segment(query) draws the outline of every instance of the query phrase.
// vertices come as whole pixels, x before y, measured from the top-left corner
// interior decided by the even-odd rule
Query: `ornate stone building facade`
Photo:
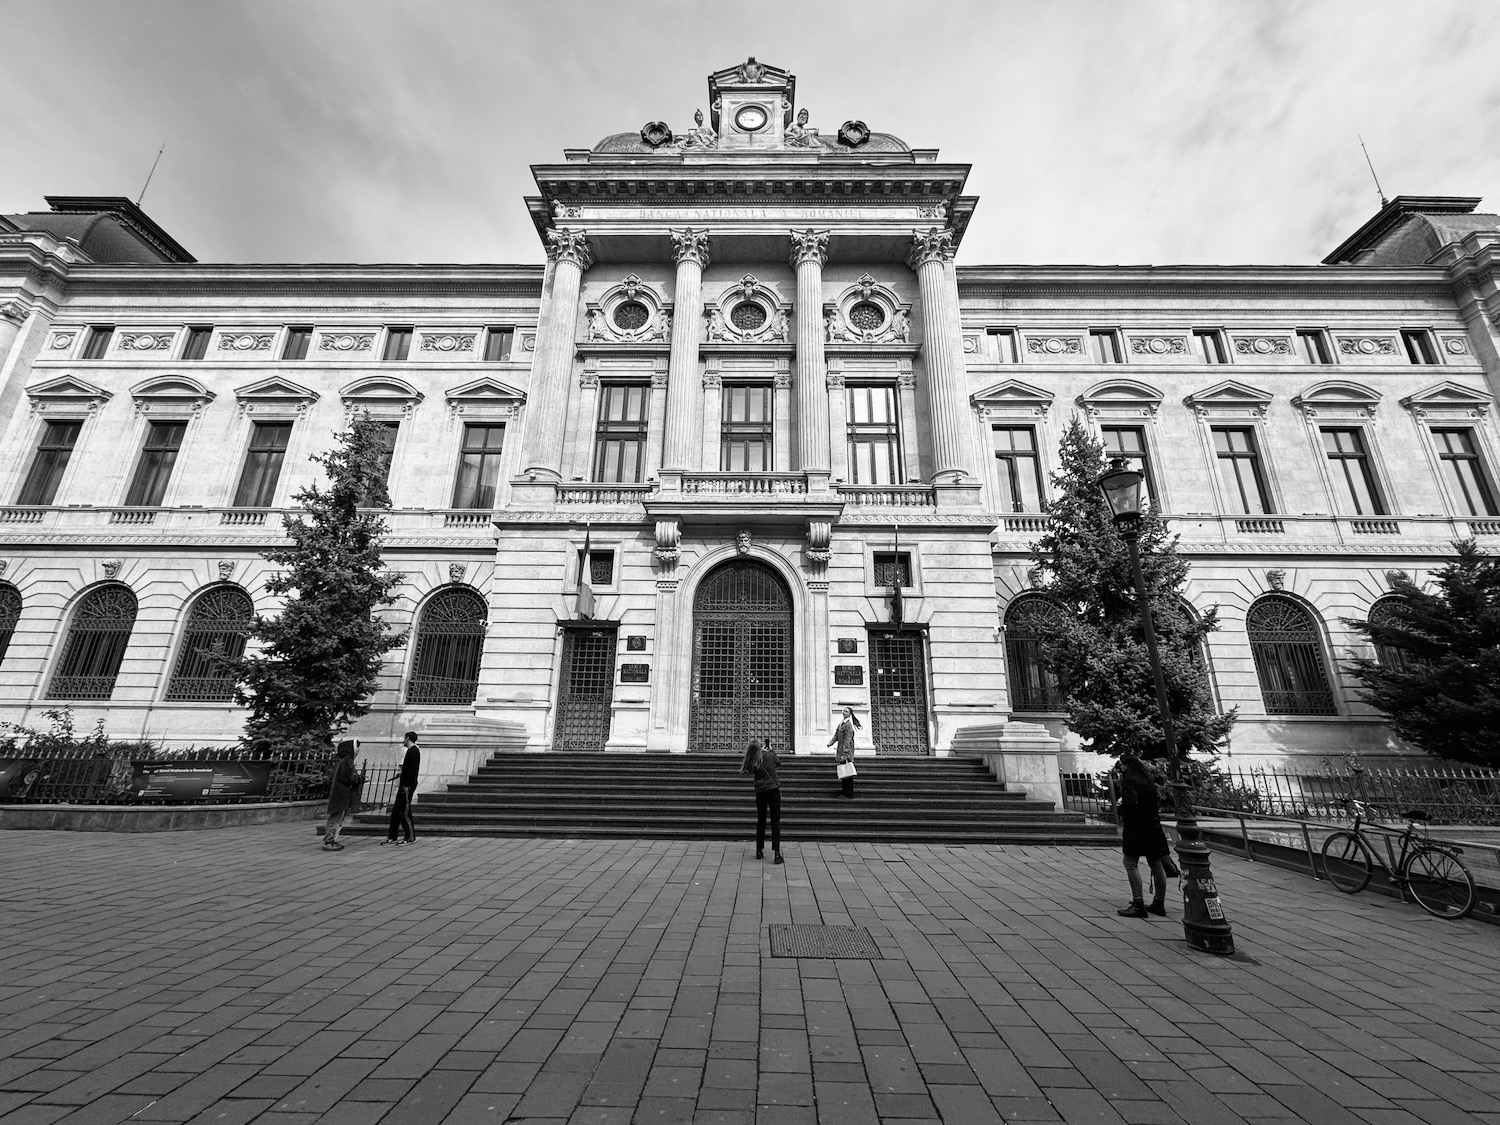
[[[1074,413],[1143,470],[1192,562],[1188,612],[1218,606],[1223,625],[1206,652],[1222,706],[1241,710],[1232,751],[1248,757],[1401,750],[1338,668],[1355,642],[1340,619],[1378,611],[1392,569],[1425,574],[1459,535],[1500,536],[1500,452],[1493,412],[1500,316],[1494,269],[1500,222],[1470,199],[1399,197],[1317,267],[955,266],[977,200],[963,194],[968,168],[854,122],[820,132],[796,106],[793,76],[753,60],[709,76],[708,115],[681,136],[659,121],[534,168],[539,195],[526,200],[547,253],[546,267],[200,265],[128,200],[53,198],[51,212],[0,217],[0,718],[28,722],[63,701],[116,734],[185,743],[233,740],[242,719],[204,652],[239,646],[250,615],[275,612],[261,559],[294,492],[313,477],[307,458],[358,413],[389,424],[392,504],[387,562],[404,576],[391,622],[410,631],[359,731],[378,743],[410,727],[453,749],[452,774],[497,745],[625,751],[730,751],[757,735],[803,754],[824,749],[841,706],[866,714],[865,751],[938,753],[1004,747],[1015,769],[1047,760],[1068,735],[1034,647],[1051,611],[1027,550],[1042,528],[1059,435]]]

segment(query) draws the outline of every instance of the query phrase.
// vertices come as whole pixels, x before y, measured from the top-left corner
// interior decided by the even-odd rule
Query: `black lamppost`
[[[1154,680],[1164,739],[1167,747],[1179,842],[1176,848],[1183,873],[1184,903],[1183,924],[1187,943],[1194,948],[1216,954],[1234,954],[1233,936],[1211,873],[1208,847],[1203,843],[1182,769],[1183,755],[1176,735],[1158,648],[1151,607],[1147,597],[1138,547],[1144,494],[1144,477],[1118,460],[1096,481],[1111,511],[1116,529],[1127,542],[1139,612]]]

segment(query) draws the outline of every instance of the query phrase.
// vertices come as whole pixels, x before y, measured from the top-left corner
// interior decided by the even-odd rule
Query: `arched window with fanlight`
[[[0,583],[0,664],[3,662],[21,613],[22,603],[21,597],[17,588],[7,583]]]
[[[236,585],[213,586],[196,599],[189,614],[177,659],[166,692],[166,700],[186,702],[227,702],[233,700],[235,680],[223,662],[242,657],[249,630],[254,620],[253,604],[248,594]]]
[[[1366,619],[1371,626],[1403,626],[1408,606],[1406,600],[1397,594],[1380,598],[1371,606]],[[1403,649],[1373,641],[1377,662],[1385,669],[1391,671],[1404,671],[1417,659]]]
[[[434,595],[422,609],[417,625],[413,669],[407,692],[408,704],[471,704],[477,692],[479,668],[487,622],[487,603],[476,591],[467,587],[449,587]]]
[[[122,584],[111,583],[95,587],[81,599],[72,617],[64,642],[62,656],[47,692],[48,699],[105,700],[111,697],[137,614],[137,601],[131,590]]]
[[[1324,654],[1320,629],[1311,612],[1296,600],[1285,596],[1267,595],[1255,602],[1247,613],[1246,626],[1266,713],[1271,714],[1302,715],[1338,714]]]
[[[1012,712],[1055,712],[1065,709],[1055,677],[1043,666],[1041,643],[1064,613],[1057,603],[1042,595],[1026,595],[1011,601],[1004,617],[1008,680]]]

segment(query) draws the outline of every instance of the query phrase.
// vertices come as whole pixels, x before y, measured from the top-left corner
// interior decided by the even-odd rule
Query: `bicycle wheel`
[[[1469,914],[1475,904],[1475,883],[1469,871],[1454,853],[1440,847],[1428,846],[1416,849],[1408,858],[1403,874],[1413,899],[1430,914],[1447,919],[1459,919]]]
[[[1324,871],[1329,882],[1342,892],[1352,895],[1361,891],[1370,883],[1373,867],[1372,858],[1363,840],[1352,832],[1340,831],[1332,834],[1326,839],[1322,848]]]

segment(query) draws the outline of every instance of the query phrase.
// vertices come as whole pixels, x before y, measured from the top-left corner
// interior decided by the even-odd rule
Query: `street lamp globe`
[[[1112,467],[1099,477],[1096,483],[1105,498],[1117,525],[1138,521],[1142,513],[1145,499],[1144,478],[1143,474],[1117,461]]]

